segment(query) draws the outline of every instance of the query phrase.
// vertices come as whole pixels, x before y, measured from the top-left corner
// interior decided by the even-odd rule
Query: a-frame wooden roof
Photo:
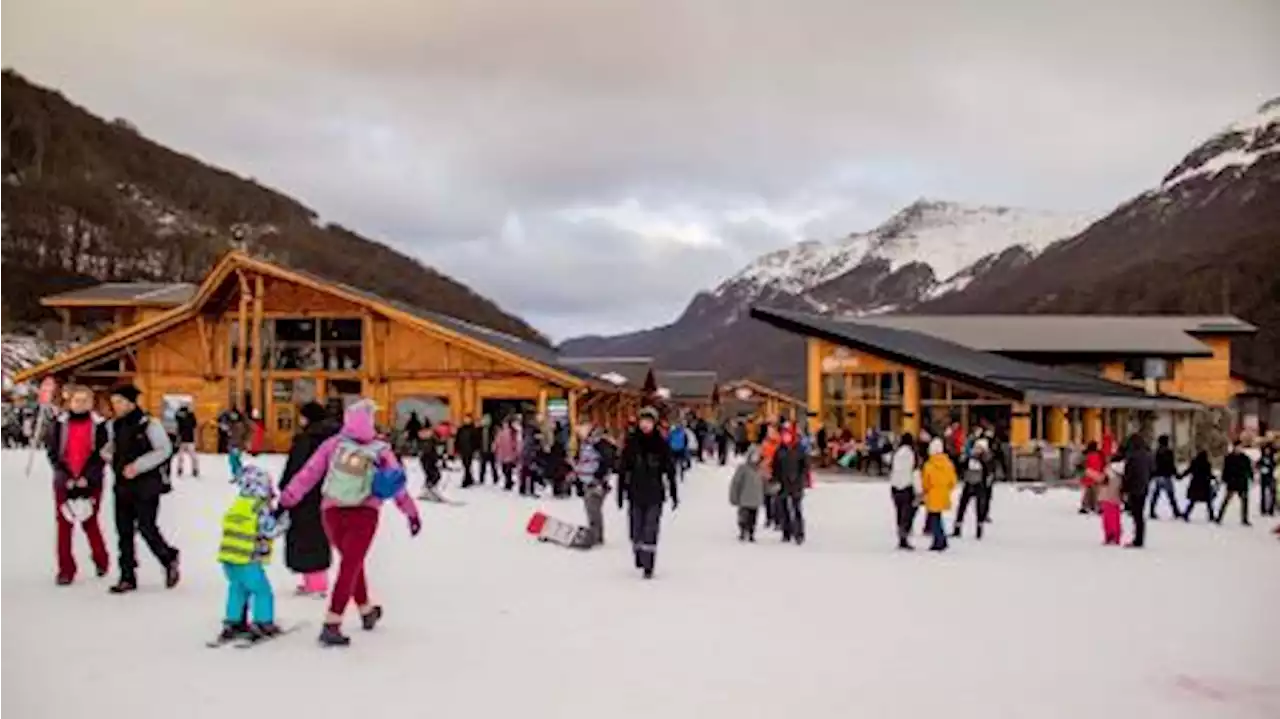
[[[736,398],[736,390],[743,388],[749,389],[753,394],[771,398],[789,404],[799,407],[806,407],[806,402],[749,378],[740,378],[724,383],[721,387],[722,394],[729,395]]]
[[[78,347],[15,375],[14,382],[25,382],[82,365],[103,355],[155,335],[196,316],[213,297],[219,288],[239,270],[247,270],[295,283],[342,298],[392,320],[418,328],[567,388],[604,387],[605,383],[576,368],[560,365],[553,349],[455,318],[421,309],[302,271],[284,267],[234,250],[221,258],[188,301],[161,314]]]

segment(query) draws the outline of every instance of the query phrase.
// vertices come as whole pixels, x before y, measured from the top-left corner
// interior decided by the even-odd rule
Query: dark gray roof
[[[1002,395],[1032,403],[1065,406],[1109,406],[1139,408],[1191,408],[1198,405],[1175,398],[1148,395],[1141,389],[1072,371],[1041,366],[974,349],[924,333],[866,323],[861,320],[846,320],[765,308],[752,308],[750,313],[753,318],[790,332],[821,338],[948,378],[959,380]]]
[[[561,357],[559,360],[562,364],[578,368],[614,385],[623,385],[638,389],[643,388],[647,376],[652,367],[653,361],[650,357]]]
[[[1181,356],[1211,356],[1211,349],[1190,333],[1235,334],[1256,332],[1255,327],[1232,316],[1167,316],[1145,315],[1123,316],[1044,315],[882,315],[857,318],[858,323],[920,332],[978,350],[1013,353],[1046,353]]]
[[[716,391],[717,385],[717,374],[712,371],[685,371],[659,370],[654,373],[657,386],[660,393],[664,391],[669,392],[670,399],[710,399]]]
[[[375,303],[383,304],[424,320],[441,326],[475,340],[498,348],[527,360],[583,380],[597,381],[592,374],[579,368],[561,363],[557,354],[551,347],[519,338],[509,334],[437,312],[426,310],[411,304],[381,296],[363,289],[329,279],[304,270],[288,267],[288,271],[311,279],[319,283],[331,285]]]
[[[42,299],[42,303],[53,306],[66,302],[85,303],[100,303],[104,306],[127,304],[143,304],[168,307],[181,305],[193,296],[199,287],[189,283],[161,283],[145,282],[123,283],[111,282],[49,296]]]

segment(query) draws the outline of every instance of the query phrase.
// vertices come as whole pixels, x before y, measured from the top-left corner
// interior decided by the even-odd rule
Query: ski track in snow
[[[684,484],[681,509],[664,517],[657,578],[645,583],[630,566],[623,514],[606,505],[607,547],[587,553],[538,544],[523,533],[534,508],[581,522],[579,501],[527,500],[486,487],[463,491],[452,471],[447,492],[470,502],[464,508],[421,504],[424,532],[413,540],[396,509],[386,506],[369,564],[372,593],[388,613],[374,633],[361,632],[349,614],[350,648],[321,650],[313,643],[323,605],[294,595],[279,543],[271,569],[280,622],[309,621],[309,629],[248,651],[204,648],[219,627],[226,589],[215,558],[220,516],[232,494],[224,458],[204,456],[201,480],[183,479],[163,503],[162,528],[183,553],[183,582],[166,592],[154,561],[139,541],[141,591],[127,597],[108,596],[109,579],[93,579],[83,536],[75,537],[80,576],[72,587],[54,587],[54,526],[48,468],[41,457],[31,478],[24,478],[26,451],[3,451],[3,601],[8,610],[3,708],[14,717],[226,717],[247,706],[268,716],[535,717],[764,717],[945,716],[949,719],[1114,716],[1252,718],[1280,716],[1280,678],[1275,671],[1277,546],[1265,522],[1243,529],[1232,512],[1225,527],[1154,521],[1145,552],[1102,548],[1097,520],[1075,515],[1073,493],[998,491],[987,540],[957,540],[947,555],[895,552],[888,490],[883,484],[821,483],[806,496],[810,541],[800,549],[761,529],[758,545],[739,545],[726,493],[728,469],[697,466]],[[109,500],[101,524],[115,555]],[[412,490],[421,484],[416,462],[410,462]],[[283,457],[259,460],[275,472]]]

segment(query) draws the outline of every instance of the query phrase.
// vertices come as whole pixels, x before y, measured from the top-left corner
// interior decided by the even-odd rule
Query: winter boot
[[[179,559],[179,555],[175,552],[174,556],[165,568],[165,588],[173,588],[180,582]]]
[[[962,528],[958,523],[954,528],[951,535],[954,538],[962,538]]]
[[[643,571],[643,575],[644,579],[648,580],[653,578],[654,574],[654,569],[651,567],[646,567]]]
[[[56,584],[59,586],[67,586],[73,583],[73,576],[60,574],[56,578]]]
[[[906,538],[901,538],[897,546],[898,550],[909,551],[913,551],[914,547],[908,542]]]
[[[236,640],[244,636],[247,628],[238,622],[224,621],[222,630],[216,638],[216,643],[223,644]]]
[[[362,613],[361,618],[361,622],[363,630],[370,631],[374,629],[376,625],[383,615],[382,607],[378,605],[374,605],[367,613]]]
[[[350,645],[350,638],[342,633],[339,624],[324,624],[321,632],[318,638],[319,643],[323,646],[330,647],[344,647]]]
[[[263,623],[256,623],[250,626],[249,633],[251,641],[258,641],[273,638],[283,633],[283,631],[278,625],[273,622],[265,622]]]
[[[983,537],[983,523],[979,522],[976,529],[976,539],[981,540]]]
[[[137,589],[137,583],[135,578],[131,576],[127,577],[122,576],[120,580],[109,588],[109,593],[114,594],[123,594],[132,592]]]

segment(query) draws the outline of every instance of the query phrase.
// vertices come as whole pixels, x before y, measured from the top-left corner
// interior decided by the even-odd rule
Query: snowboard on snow
[[[537,510],[530,518],[526,528],[527,532],[541,542],[548,542],[569,548],[585,549],[590,547],[589,534],[589,528],[560,520]]]
[[[303,621],[281,626],[281,631],[276,635],[267,637],[243,635],[227,641],[222,641],[216,638],[205,643],[208,648],[218,648],[230,645],[240,649],[247,649],[282,638],[306,626],[307,622]]]

